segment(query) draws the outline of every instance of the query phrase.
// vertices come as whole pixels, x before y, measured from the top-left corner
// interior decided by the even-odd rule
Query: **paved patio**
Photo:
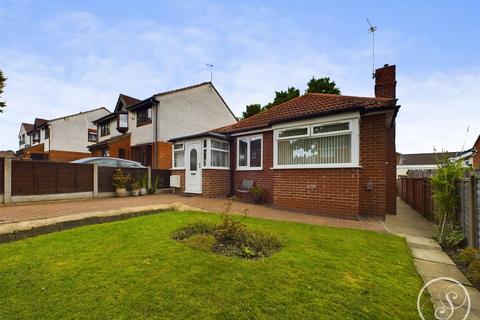
[[[120,210],[130,211],[134,208],[177,203],[182,203],[188,206],[212,212],[223,212],[227,202],[232,204],[230,212],[242,214],[246,212],[248,216],[277,220],[298,222],[323,225],[337,227],[343,227],[383,232],[386,231],[384,227],[383,222],[375,220],[365,220],[359,221],[318,216],[308,214],[277,209],[267,206],[240,202],[226,198],[222,199],[214,198],[193,197],[170,194],[161,194],[138,197],[116,198],[100,198],[70,201],[62,201],[22,204],[17,204],[0,206],[0,225],[34,220],[51,218],[105,211]]]

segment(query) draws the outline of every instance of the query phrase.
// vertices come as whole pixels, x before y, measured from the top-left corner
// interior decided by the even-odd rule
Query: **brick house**
[[[87,146],[96,142],[96,129],[91,121],[110,112],[106,109],[102,107],[86,111],[49,120],[46,119],[36,118],[33,124],[27,123],[22,123],[18,134],[19,144],[19,149],[17,152],[17,156],[22,159],[45,160],[67,162],[91,156]]]
[[[227,125],[238,121],[212,83],[206,82],[191,86],[159,93],[143,100],[137,99],[121,94],[118,99],[114,112],[93,121],[99,134],[97,143],[88,147],[93,156],[108,156],[133,160],[154,168],[170,169],[172,160],[172,144],[167,141],[176,136],[187,135],[197,132],[207,130],[213,126],[218,127]]]
[[[396,170],[395,121],[398,109],[396,94],[395,66],[386,65],[375,72],[375,97],[361,97],[325,94],[306,94],[236,123],[216,129],[174,139],[172,176],[179,176],[181,192],[201,194],[208,197],[217,197],[232,195],[242,198],[249,197],[248,193],[241,192],[243,180],[253,180],[254,184],[266,190],[265,201],[277,207],[317,214],[354,218],[365,215],[382,218],[387,214],[396,214]]]

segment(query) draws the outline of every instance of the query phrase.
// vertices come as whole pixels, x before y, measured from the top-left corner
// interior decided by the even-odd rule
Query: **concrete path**
[[[0,205],[0,225],[43,219],[94,213],[115,211],[119,213],[130,211],[137,208],[168,205],[178,203],[211,212],[223,212],[227,202],[231,204],[230,212],[242,214],[246,212],[248,216],[270,219],[275,220],[298,222],[328,226],[361,229],[382,232],[387,232],[382,221],[374,220],[365,220],[359,221],[319,216],[273,208],[268,206],[240,202],[226,198],[222,199],[216,198],[190,197],[171,194],[159,194],[138,197],[116,198],[100,198],[58,202],[60,201],[29,204]]]
[[[424,218],[401,200],[397,198],[397,216],[390,215],[386,217],[385,225],[388,230],[398,235],[405,237],[412,253],[417,271],[421,276],[425,283],[437,278],[444,277],[455,279],[465,286],[471,298],[471,310],[468,319],[480,319],[480,292],[472,286],[470,282],[457,267],[447,254],[443,251],[437,241],[432,239],[435,234],[435,228],[434,224]],[[452,282],[441,280],[428,287],[428,291],[432,299],[435,309],[442,306],[442,302],[439,297],[445,302],[444,293],[448,291],[452,284]],[[453,317],[447,319],[463,319],[466,309],[462,308],[454,313]]]

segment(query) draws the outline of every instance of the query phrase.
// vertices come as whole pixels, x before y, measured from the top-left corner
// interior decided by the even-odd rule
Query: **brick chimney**
[[[376,69],[375,74],[375,98],[396,98],[396,65],[391,65],[385,64],[383,68]]]

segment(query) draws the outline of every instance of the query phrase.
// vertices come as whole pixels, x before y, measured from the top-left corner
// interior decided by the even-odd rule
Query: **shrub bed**
[[[172,238],[185,244],[191,247],[227,256],[235,256],[247,259],[257,259],[269,256],[280,250],[282,246],[280,240],[272,234],[248,229],[245,224],[229,215],[224,215],[221,224],[196,223],[189,225],[176,231],[172,234]]]
[[[480,250],[472,248],[467,248],[456,253],[451,255],[456,264],[457,264],[474,286],[480,289]]]

